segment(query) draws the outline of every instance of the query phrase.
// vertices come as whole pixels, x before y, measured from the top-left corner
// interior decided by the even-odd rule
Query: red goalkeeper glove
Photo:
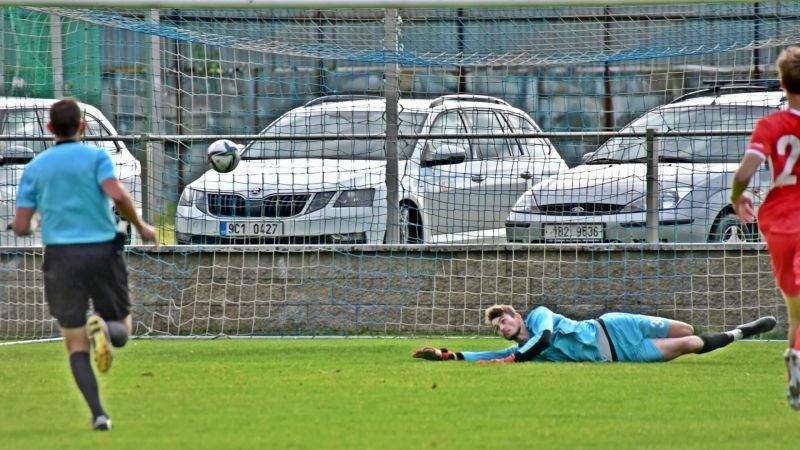
[[[450,352],[446,349],[439,349],[429,346],[424,346],[417,349],[412,353],[412,357],[435,361],[456,359],[455,353]]]

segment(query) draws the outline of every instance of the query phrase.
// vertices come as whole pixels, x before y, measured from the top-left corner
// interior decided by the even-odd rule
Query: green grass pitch
[[[665,364],[576,364],[572,363],[478,364],[459,362],[430,362],[410,359],[411,349],[424,344],[474,350],[505,347],[506,342],[495,339],[364,339],[164,341],[136,340],[117,353],[112,370],[99,378],[105,404],[115,427],[109,434],[90,431],[89,413],[71,379],[62,342],[0,347],[0,446],[4,449],[223,449],[246,448],[277,449],[487,449],[533,448],[654,449],[800,449],[800,414],[790,410],[784,398],[785,376],[782,355],[784,342],[742,342],[708,355],[691,355]]]

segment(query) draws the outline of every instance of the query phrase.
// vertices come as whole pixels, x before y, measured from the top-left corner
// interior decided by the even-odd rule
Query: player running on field
[[[92,425],[95,430],[109,430],[111,422],[100,402],[98,384],[89,360],[90,344],[94,351],[95,363],[100,372],[107,372],[111,364],[111,346],[120,347],[126,343],[132,324],[131,319],[126,266],[123,254],[124,234],[118,235],[109,200],[113,201],[121,215],[135,226],[144,241],[157,242],[155,230],[138,216],[131,198],[116,176],[110,156],[104,150],[80,143],[85,127],[78,102],[64,98],[50,107],[50,121],[46,127],[55,135],[55,145],[39,155],[25,167],[17,194],[17,209],[13,224],[14,233],[21,236],[32,233],[31,223],[34,213],[38,211],[41,217],[40,226],[45,249],[43,265],[45,296],[50,312],[57,320],[63,334],[73,376],[92,413]],[[96,313],[87,320],[88,298],[93,300]]]
[[[427,346],[419,348],[412,353],[412,357],[433,360],[452,360],[510,362],[545,361],[602,362],[618,361],[623,362],[657,362],[668,361],[689,353],[706,353],[723,347],[738,339],[769,331],[775,327],[776,319],[770,316],[761,318],[726,332],[703,336],[693,336],[693,326],[683,322],[650,316],[624,313],[608,313],[595,320],[575,321],[542,306],[536,307],[524,318],[510,305],[494,305],[485,310],[485,319],[501,337],[517,343],[503,350],[476,352],[452,352]]]
[[[753,198],[744,191],[760,165],[767,159],[772,173],[772,186],[758,212],[758,226],[766,241],[771,260],[774,277],[786,303],[789,323],[788,336],[788,347],[784,356],[787,368],[789,384],[787,394],[790,406],[796,410],[800,410],[800,341],[798,334],[800,330],[800,185],[798,181],[800,174],[800,94],[800,47],[788,47],[779,54],[777,64],[781,84],[788,102],[788,110],[774,113],[758,121],[755,126],[748,147],[733,180],[731,201],[738,216],[745,224],[754,220]]]

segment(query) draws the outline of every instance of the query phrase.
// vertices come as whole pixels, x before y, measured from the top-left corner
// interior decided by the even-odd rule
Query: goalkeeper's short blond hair
[[[486,309],[485,314],[485,323],[491,325],[494,319],[503,315],[515,316],[518,312],[510,305],[500,304],[496,304]]]

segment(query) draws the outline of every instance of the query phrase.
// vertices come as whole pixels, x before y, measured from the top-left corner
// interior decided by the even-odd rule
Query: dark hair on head
[[[82,118],[82,113],[77,101],[71,98],[65,98],[53,104],[50,108],[49,114],[53,132],[56,137],[66,138],[75,136],[79,129]]]
[[[795,46],[791,46],[784,49],[779,55],[777,59],[776,64],[782,84],[786,91],[793,94],[800,94],[800,47]]]

